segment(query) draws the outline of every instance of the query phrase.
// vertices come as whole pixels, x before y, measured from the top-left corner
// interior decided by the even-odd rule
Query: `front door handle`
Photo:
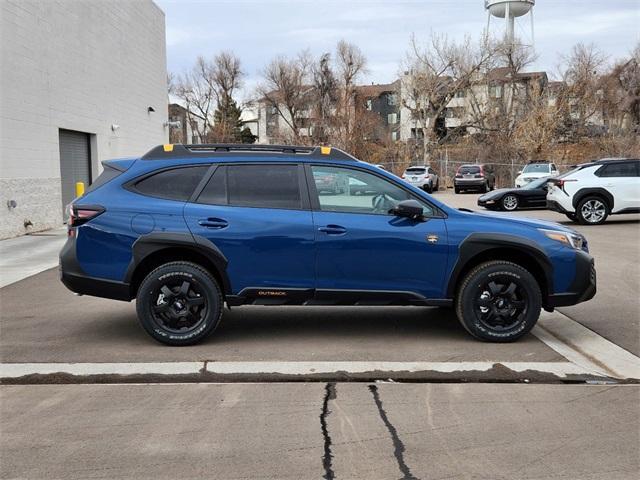
[[[226,220],[218,218],[209,218],[205,219],[200,219],[198,222],[199,225],[210,229],[222,229],[227,227],[228,223]]]
[[[326,226],[318,228],[318,231],[321,232],[325,233],[329,235],[342,235],[346,233],[347,232],[346,228],[342,227],[342,226],[330,224]]]

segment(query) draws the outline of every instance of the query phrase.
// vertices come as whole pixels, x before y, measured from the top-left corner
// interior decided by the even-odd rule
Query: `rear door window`
[[[226,166],[227,182],[227,196],[229,205],[236,206],[267,208],[296,209],[302,209],[302,197],[300,188],[298,164],[288,165],[230,165]]]
[[[638,174],[636,162],[623,162],[619,163],[615,163],[603,166],[597,171],[596,175],[600,177],[634,177],[638,176]]]
[[[187,201],[209,168],[209,165],[199,165],[197,166],[183,167],[160,171],[137,182],[133,186],[134,190],[142,194],[155,197],[172,200]]]

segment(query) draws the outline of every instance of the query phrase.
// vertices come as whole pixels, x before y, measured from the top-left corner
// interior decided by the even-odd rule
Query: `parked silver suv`
[[[425,190],[429,193],[431,193],[438,190],[439,186],[439,175],[429,166],[424,165],[422,166],[412,166],[406,169],[402,176],[403,179],[412,185]]]

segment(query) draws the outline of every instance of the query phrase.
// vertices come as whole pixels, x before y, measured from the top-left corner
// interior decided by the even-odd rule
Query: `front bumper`
[[[584,251],[576,250],[576,274],[574,279],[567,292],[553,294],[549,295],[546,306],[551,307],[557,307],[574,305],[589,300],[595,296],[596,292],[596,276],[595,263],[593,257]]]
[[[481,196],[477,201],[478,206],[480,206],[485,208],[492,209],[498,208],[499,202],[495,199],[483,199]]]
[[[85,274],[78,261],[76,254],[76,238],[70,236],[60,252],[59,259],[59,267],[60,279],[65,286],[74,293],[112,299],[128,301],[132,300],[130,289],[130,285],[126,283],[91,277]]]

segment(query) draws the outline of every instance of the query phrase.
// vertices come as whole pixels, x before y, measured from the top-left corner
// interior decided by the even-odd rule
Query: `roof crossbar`
[[[280,154],[285,155],[306,155],[334,160],[356,160],[355,158],[339,149],[331,147],[255,144],[166,144],[157,146],[142,156],[142,159],[149,160],[156,160],[180,157],[184,158],[216,155],[240,155],[249,153],[254,154],[276,155]]]

